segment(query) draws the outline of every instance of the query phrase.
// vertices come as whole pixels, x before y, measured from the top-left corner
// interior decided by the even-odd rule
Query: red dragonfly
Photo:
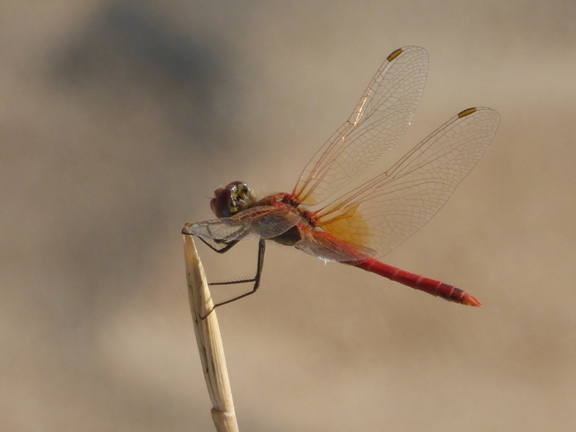
[[[236,181],[215,190],[210,207],[218,219],[186,224],[182,233],[197,236],[218,253],[226,252],[240,240],[251,238],[259,240],[257,271],[254,277],[220,284],[254,282],[252,290],[217,305],[225,304],[254,293],[260,285],[266,239],[292,246],[325,261],[333,261],[354,266],[450,301],[471,306],[480,306],[480,301],[465,291],[454,286],[415,274],[381,262],[377,258],[388,253],[429,221],[447,201],[457,186],[477,163],[494,137],[500,121],[499,113],[489,108],[479,107],[466,109],[441,126],[378,176],[344,194],[339,194],[341,188],[360,176],[394,146],[406,132],[422,95],[428,70],[428,54],[423,48],[410,46],[395,50],[386,59],[368,86],[349,118],[316,153],[303,170],[291,193],[278,193],[260,198],[244,182]]]

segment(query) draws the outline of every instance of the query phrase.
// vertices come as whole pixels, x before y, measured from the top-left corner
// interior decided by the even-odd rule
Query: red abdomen
[[[465,291],[451,285],[432,279],[421,276],[381,262],[373,258],[370,258],[362,261],[353,261],[345,263],[385,277],[391,280],[421,291],[440,297],[446,300],[466,305],[475,306],[480,306],[481,304],[479,300]]]

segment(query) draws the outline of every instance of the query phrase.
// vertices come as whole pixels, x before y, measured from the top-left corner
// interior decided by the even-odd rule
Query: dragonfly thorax
[[[215,189],[214,197],[211,201],[211,208],[215,215],[219,218],[229,217],[249,207],[257,198],[252,190],[246,183],[239,181],[235,181],[222,188]]]

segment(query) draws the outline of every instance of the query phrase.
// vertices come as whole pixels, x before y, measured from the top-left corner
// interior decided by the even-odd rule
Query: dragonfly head
[[[248,187],[246,183],[239,181],[234,181],[223,188],[219,188],[214,191],[214,197],[211,201],[211,208],[215,215],[219,218],[229,217],[249,207],[255,200],[255,195],[251,188]]]

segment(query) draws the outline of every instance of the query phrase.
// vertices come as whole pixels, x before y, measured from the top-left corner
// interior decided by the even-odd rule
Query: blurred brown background
[[[575,199],[576,139],[576,3],[572,1],[449,2],[405,1],[133,1],[60,0],[45,2],[2,1],[2,19],[0,53],[1,280],[0,299],[0,417],[4,431],[214,431],[188,307],[180,230],[185,222],[211,218],[208,199],[215,187],[241,178],[263,192],[290,190],[309,157],[346,118],[383,59],[397,47],[414,44],[427,48],[431,59],[427,87],[404,146],[412,145],[461,109],[476,105],[495,107],[502,116],[501,128],[486,155],[433,221],[385,258],[389,263],[463,287],[484,301],[480,310],[454,305],[350,267],[324,263],[291,248],[270,245],[260,293],[218,311],[240,425],[242,431],[351,431],[355,430],[508,431],[574,430],[576,426]],[[256,244],[252,242],[223,257],[199,246],[210,279],[253,272]]]

